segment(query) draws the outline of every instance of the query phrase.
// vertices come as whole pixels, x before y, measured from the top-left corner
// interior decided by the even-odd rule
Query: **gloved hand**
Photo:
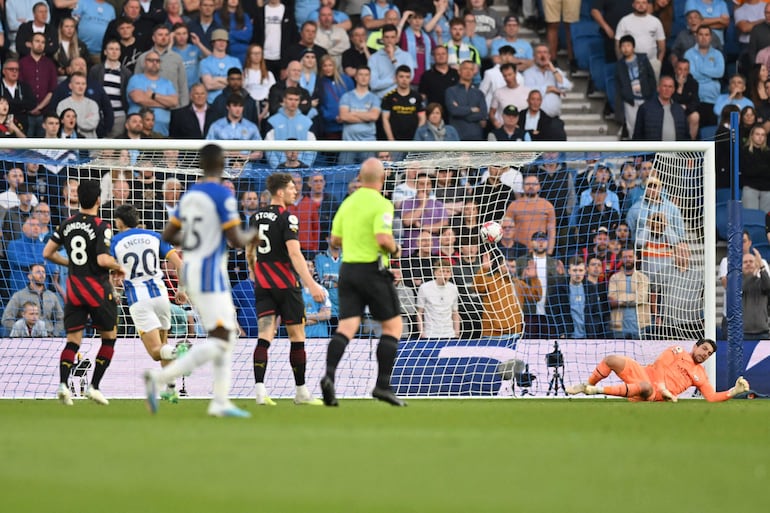
[[[728,392],[729,397],[733,397],[736,395],[749,391],[750,387],[749,383],[742,375],[736,381],[735,385]]]

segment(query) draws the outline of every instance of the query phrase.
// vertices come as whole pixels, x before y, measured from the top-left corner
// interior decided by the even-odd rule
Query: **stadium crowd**
[[[686,0],[509,1],[507,16],[479,0],[460,5],[452,0],[388,2],[281,1],[195,0],[86,0],[54,2],[15,0],[2,4],[2,80],[0,84],[0,137],[86,138],[90,137],[267,140],[564,140],[569,129],[561,119],[562,101],[580,72],[570,27],[589,18],[604,42],[604,61],[616,87],[604,110],[620,120],[628,138],[647,140],[690,140],[725,130],[726,113],[740,109],[747,170],[742,176],[745,204],[770,211],[765,172],[768,162],[770,6],[761,1]],[[669,314],[670,284],[692,269],[684,216],[649,157],[605,162],[591,157],[582,165],[548,154],[520,169],[506,166],[451,169],[391,168],[386,194],[396,206],[400,239],[406,251],[397,274],[413,336],[429,336],[437,326],[431,310],[448,282],[456,286],[456,307],[438,327],[452,326],[453,336],[497,335],[494,320],[479,317],[490,294],[479,294],[474,272],[481,266],[507,277],[518,300],[529,337],[665,336],[675,320],[697,330],[697,321]],[[39,316],[54,334],[57,314],[46,306],[42,291],[61,295],[62,270],[49,264],[31,271],[51,229],[77,209],[77,184],[81,170],[66,163],[85,156],[41,150],[43,161],[3,158],[1,301],[19,303],[3,322],[9,331],[25,309],[18,290],[38,298]],[[345,191],[329,183],[339,176],[319,166],[358,164],[373,153],[255,152],[232,156],[240,165],[293,170],[302,195],[295,206],[303,247],[332,298],[329,326],[335,322],[334,289],[339,256],[327,249],[328,225]],[[125,202],[141,205],[146,227],[160,231],[189,181],[187,174],[159,174],[156,167],[181,168],[179,153],[131,151],[120,153],[121,169],[89,168],[103,182],[103,217]],[[254,181],[231,182],[245,218],[267,199]],[[503,225],[499,257],[484,261],[488,247],[479,244],[477,225],[493,219]],[[235,294],[250,290],[244,256],[233,249],[230,261]],[[719,143],[717,187],[725,188],[730,152]],[[518,37],[521,24],[545,33],[545,42],[529,42]],[[196,334],[189,312],[179,311],[180,333]],[[566,70],[558,66],[559,29],[565,29]],[[376,155],[383,161],[399,161],[402,155]],[[342,173],[350,189],[357,187],[353,175]],[[421,286],[436,281],[430,295]],[[692,289],[672,287],[683,297]],[[445,278],[449,260],[453,278]]]

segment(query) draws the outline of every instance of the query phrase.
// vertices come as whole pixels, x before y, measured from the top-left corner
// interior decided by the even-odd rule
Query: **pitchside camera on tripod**
[[[546,362],[548,370],[552,369],[552,373],[548,390],[546,394],[548,396],[553,391],[556,397],[561,389],[566,396],[566,390],[563,379],[564,367],[564,361],[563,354],[560,350],[558,341],[554,341],[553,351],[547,354],[546,355]]]

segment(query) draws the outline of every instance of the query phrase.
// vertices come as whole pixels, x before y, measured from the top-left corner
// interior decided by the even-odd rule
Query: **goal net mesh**
[[[383,160],[387,175],[383,193],[395,204],[394,233],[405,251],[392,267],[405,325],[392,380],[397,394],[430,397],[564,394],[561,384],[584,380],[604,355],[618,352],[649,364],[665,345],[686,344],[704,336],[704,279],[714,275],[704,261],[704,226],[704,154],[680,152],[641,153],[458,151],[397,154],[371,153]],[[0,198],[2,225],[0,281],[3,333],[0,342],[0,397],[53,397],[58,382],[58,358],[63,346],[62,311],[49,300],[62,301],[67,270],[42,261],[42,249],[56,225],[77,210],[77,182],[86,178],[102,182],[101,216],[111,222],[115,207],[128,202],[138,208],[146,228],[161,232],[181,194],[200,177],[196,151],[156,149],[150,139],[145,150],[4,150],[0,156],[7,183]],[[331,155],[319,154],[314,167],[305,166],[297,151],[284,157],[300,167],[279,169],[293,174],[303,196],[289,209],[300,218],[300,244],[317,281],[329,290],[330,307],[306,300],[307,312],[327,320],[307,322],[308,383],[314,391],[325,368],[325,345],[337,322],[340,255],[328,248],[327,239],[335,211],[347,195],[358,189],[358,165],[322,165]],[[228,266],[242,336],[234,355],[233,396],[254,396],[252,353],[257,340],[257,311],[244,250],[231,247]],[[141,397],[141,370],[154,365],[140,343],[127,309],[121,304],[116,355],[101,387],[107,396]],[[338,394],[343,397],[365,397],[374,385],[379,324],[367,314],[338,371]],[[264,181],[274,171],[247,152],[229,150],[225,184],[233,189],[246,227],[250,214],[270,201]],[[284,329],[271,347],[265,384],[273,397],[293,397],[294,387]],[[175,304],[170,341],[205,338],[195,310],[206,305]],[[208,370],[186,377],[184,385],[190,396],[208,396],[211,384]],[[44,263],[46,297],[31,294],[29,268],[35,263]],[[100,344],[88,328],[80,357],[92,362]],[[41,336],[25,311],[34,302],[46,336]],[[501,240],[493,242],[494,226],[482,236],[480,227],[489,220],[499,224]],[[72,384],[75,390],[91,371],[85,363]],[[167,269],[167,283],[172,295],[177,283],[172,269]],[[360,161],[365,155],[357,153],[344,161]]]

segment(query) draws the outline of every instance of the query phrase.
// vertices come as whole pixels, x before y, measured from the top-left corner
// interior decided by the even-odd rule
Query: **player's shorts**
[[[393,278],[389,271],[382,271],[378,269],[377,263],[343,263],[340,268],[338,285],[339,307],[339,320],[354,317],[362,317],[367,305],[373,320],[384,321],[400,315],[401,310],[397,292],[393,282]]]
[[[129,307],[129,311],[133,322],[140,335],[156,329],[169,330],[171,325],[170,303],[167,297],[163,296],[146,299],[136,302]]]
[[[65,302],[64,313],[64,325],[66,333],[76,332],[84,329],[90,316],[93,327],[99,331],[111,331],[117,327],[118,319],[118,307],[116,299],[111,286],[104,286],[104,297],[96,298],[97,303],[94,307],[86,304],[75,305],[70,301]]]
[[[625,384],[639,384],[644,382],[649,383],[654,386],[651,378],[644,367],[635,360],[626,356],[624,369],[618,376]],[[656,390],[651,396],[646,399],[639,397],[634,397],[628,399],[631,401],[651,401],[662,400],[662,398],[656,399],[659,396]]]
[[[233,331],[237,329],[236,318],[236,313],[231,293],[229,292],[198,292],[188,288],[186,292],[190,299],[200,320],[200,323],[207,332],[221,327],[229,331]]]
[[[573,23],[578,22],[580,18],[581,0],[544,0],[543,4],[544,12],[544,16],[546,23],[557,23],[561,21],[568,23]]]
[[[282,321],[286,325],[293,325],[305,323],[305,308],[303,299],[301,289],[297,288],[283,289],[268,289],[260,287],[255,287],[255,305],[258,318],[270,315],[280,316]]]

